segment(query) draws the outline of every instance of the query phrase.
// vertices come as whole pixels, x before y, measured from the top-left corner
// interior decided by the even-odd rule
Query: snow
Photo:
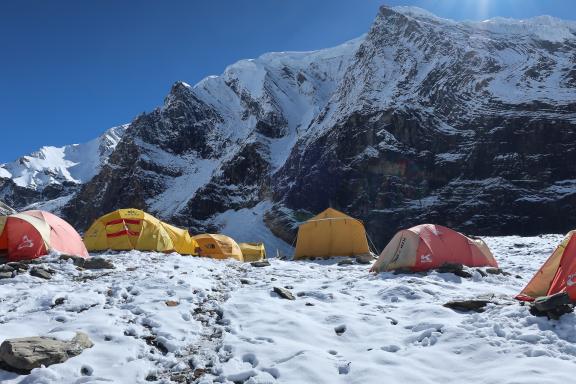
[[[473,28],[496,34],[505,35],[512,35],[531,36],[538,39],[553,42],[561,42],[567,39],[576,39],[576,22],[564,20],[547,15],[543,15],[527,19],[517,19],[497,17],[481,21],[464,21],[460,24]],[[450,19],[441,18],[426,10],[418,7],[410,6],[397,6],[392,9],[407,16],[411,16],[420,20],[430,20],[448,25],[456,25],[460,23]]]
[[[434,272],[415,275],[369,274],[367,265],[337,266],[337,260],[295,262],[272,259],[270,267],[258,268],[238,262],[152,253],[129,252],[102,256],[114,262],[117,268],[110,271],[79,271],[70,263],[49,255],[44,261],[57,272],[51,281],[44,281],[22,273],[13,279],[0,280],[0,339],[40,335],[68,337],[75,331],[84,331],[93,340],[95,346],[61,364],[35,369],[27,378],[0,370],[0,380],[4,383],[70,383],[93,382],[136,383],[176,381],[178,375],[196,372],[200,383],[380,383],[385,376],[388,383],[547,383],[570,382],[576,364],[576,315],[568,314],[556,321],[529,315],[528,308],[510,298],[519,292],[562,239],[562,235],[545,235],[538,237],[485,237],[503,269],[512,275],[482,275],[475,271],[471,279],[463,279],[451,274]],[[443,303],[455,298],[470,298],[487,294],[495,295],[495,304],[490,304],[484,313],[461,313],[442,307]],[[220,218],[231,229],[241,230],[233,222],[251,224],[247,210],[238,214],[226,213]],[[286,286],[297,296],[295,301],[280,299],[271,289]],[[179,304],[171,307],[164,303],[172,299]],[[57,298],[64,298],[64,304],[56,304]]]
[[[293,254],[293,249],[290,245],[279,239],[273,234],[263,221],[264,214],[272,207],[271,201],[263,201],[252,208],[248,208],[237,210],[229,210],[216,216],[211,222],[220,227],[220,232],[233,238],[238,242],[264,242],[268,256],[274,256],[278,253],[282,255],[289,256]]]

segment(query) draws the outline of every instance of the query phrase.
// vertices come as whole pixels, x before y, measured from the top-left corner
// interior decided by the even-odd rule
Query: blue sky
[[[61,145],[87,141],[97,136],[107,128],[130,121],[138,114],[160,105],[173,82],[180,80],[193,84],[208,75],[220,74],[226,66],[240,59],[254,57],[269,51],[310,50],[336,45],[366,32],[383,1],[363,0],[244,0],[148,1],[113,0],[81,1],[9,0],[0,2],[0,128],[3,140],[0,162],[13,160],[44,145]],[[438,0],[396,1],[386,0],[387,5],[417,5],[445,18],[479,20],[496,16],[523,18],[544,14],[576,20],[576,0]]]

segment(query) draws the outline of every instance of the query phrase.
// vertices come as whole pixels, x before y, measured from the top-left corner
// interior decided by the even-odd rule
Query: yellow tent
[[[366,254],[370,254],[368,243],[364,226],[362,222],[332,208],[329,208],[321,213],[300,225],[298,230],[298,234],[294,259],[298,259],[314,257],[354,256]]]
[[[245,262],[260,261],[266,259],[266,252],[265,247],[263,243],[252,243],[239,243],[240,248]]]
[[[98,218],[86,232],[84,236],[84,242],[88,251],[98,251],[110,249],[115,250],[133,250],[165,252],[176,252],[182,254],[195,254],[196,244],[191,238],[187,230],[178,228],[163,222],[156,218],[138,209],[119,209]]]
[[[244,261],[241,249],[235,240],[227,236],[219,234],[202,234],[191,237],[197,243],[199,248],[198,255],[201,256],[217,259],[221,259],[232,258],[240,261]]]

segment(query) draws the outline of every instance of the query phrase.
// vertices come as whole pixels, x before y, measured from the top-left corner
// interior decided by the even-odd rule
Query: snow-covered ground
[[[150,253],[131,252],[104,256],[116,263],[116,270],[79,271],[71,264],[49,257],[47,262],[56,272],[52,280],[46,281],[24,274],[0,281],[0,339],[81,330],[89,335],[95,346],[64,363],[34,370],[28,377],[0,371],[0,383],[83,383],[96,382],[125,383],[185,381],[208,383],[466,383],[554,383],[570,382],[576,369],[576,316],[568,313],[558,321],[530,316],[527,307],[509,299],[521,289],[562,238],[559,234],[528,238],[514,237],[486,238],[502,267],[512,275],[482,275],[476,271],[470,280],[435,272],[422,275],[369,274],[367,265],[337,266],[337,260],[299,262],[272,260],[269,267],[259,268],[236,262]],[[443,307],[443,303],[456,298],[469,298],[494,293],[499,304],[490,304],[484,313],[459,313]],[[282,299],[272,292],[273,287],[287,287],[297,296],[295,301]],[[179,305],[167,306],[166,300],[172,300]]]

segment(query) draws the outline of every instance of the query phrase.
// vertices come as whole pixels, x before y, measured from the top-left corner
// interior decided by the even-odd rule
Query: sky
[[[458,20],[481,20],[495,16],[525,18],[546,14],[576,21],[576,0],[419,0],[415,1],[373,0],[137,0],[60,1],[56,0],[6,0],[0,2],[0,130],[3,144],[0,153],[0,163],[14,160],[45,145],[61,145],[84,142],[96,137],[108,128],[129,122],[140,113],[152,110],[161,104],[172,84],[180,79],[193,85],[206,76],[220,74],[227,66],[241,59],[256,57],[268,51],[313,50],[337,45],[367,32],[381,4],[420,6],[442,17]]]

